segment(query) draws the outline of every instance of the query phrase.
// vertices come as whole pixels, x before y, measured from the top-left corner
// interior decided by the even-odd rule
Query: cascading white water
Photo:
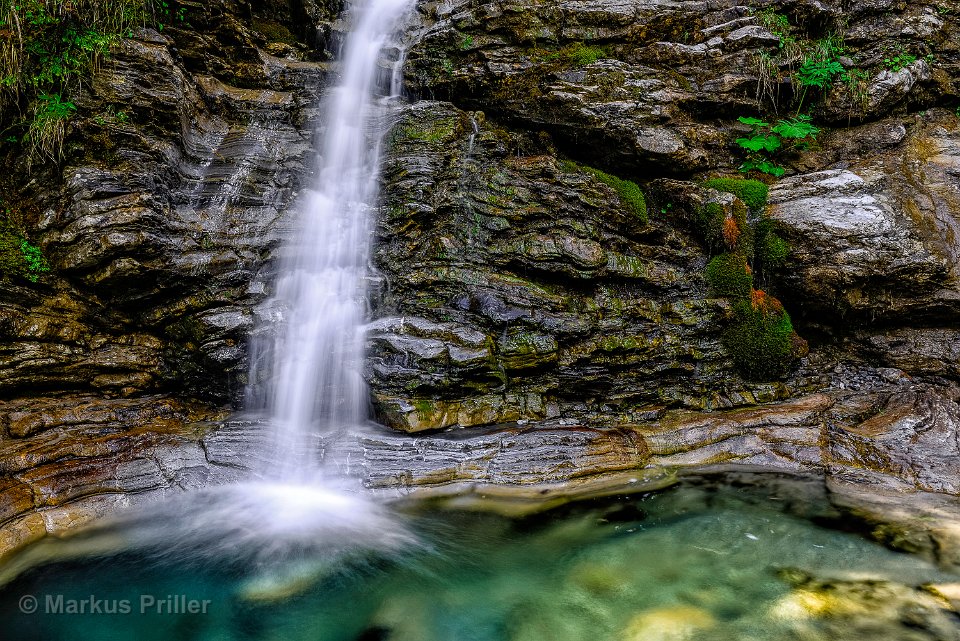
[[[28,568],[48,561],[120,550],[134,550],[163,558],[169,554],[203,563],[235,562],[255,572],[243,587],[244,598],[268,598],[300,589],[355,560],[394,554],[417,543],[392,513],[363,495],[340,493],[316,481],[315,436],[323,428],[349,429],[365,419],[366,391],[362,378],[364,303],[371,233],[371,216],[377,196],[380,145],[394,96],[399,92],[403,50],[398,47],[396,63],[381,67],[382,53],[414,0],[353,0],[347,10],[353,26],[344,45],[341,82],[330,94],[323,122],[324,136],[317,183],[302,207],[296,235],[285,245],[274,299],[266,308],[283,310],[282,330],[268,346],[253,349],[273,356],[267,397],[254,408],[269,409],[276,432],[275,449],[261,480],[217,486],[146,506],[95,524],[61,549],[53,539],[35,547],[0,572],[0,587]],[[252,357],[251,388],[256,386],[258,364]]]
[[[302,205],[297,232],[284,249],[272,307],[283,310],[282,330],[265,352],[272,355],[266,404],[276,432],[276,454],[272,458],[270,475],[295,480],[314,473],[313,453],[316,433],[359,425],[366,418],[367,392],[362,378],[364,302],[371,231],[371,212],[376,202],[381,142],[389,93],[399,93],[398,71],[385,72],[380,63],[383,51],[414,0],[357,0],[348,6],[347,14],[353,25],[343,47],[341,80],[330,96],[325,109],[323,146],[317,182]]]

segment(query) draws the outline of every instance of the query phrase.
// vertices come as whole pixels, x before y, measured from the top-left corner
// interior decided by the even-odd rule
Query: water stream
[[[319,434],[358,427],[366,417],[367,393],[362,378],[365,283],[368,273],[371,216],[376,204],[381,141],[394,94],[399,91],[399,60],[390,65],[382,55],[392,40],[413,0],[357,0],[347,6],[346,20],[352,27],[343,45],[339,81],[326,98],[322,135],[323,142],[316,183],[301,205],[295,233],[284,247],[273,307],[282,310],[281,329],[266,350],[271,356],[268,391],[261,403],[270,411],[273,450],[257,478],[179,495],[107,518],[77,535],[66,549],[46,539],[0,569],[0,586],[27,569],[59,558],[108,553],[117,550],[161,550],[158,557],[198,566],[238,563],[252,572],[251,580],[259,585],[289,585],[317,580],[352,558],[406,548],[415,542],[390,510],[359,493],[341,492],[336,479],[322,477],[318,444]]]
[[[275,449],[265,476],[295,482],[310,482],[317,472],[316,435],[349,429],[362,423],[368,415],[368,395],[362,376],[365,311],[365,285],[368,275],[372,214],[376,204],[381,145],[389,111],[401,89],[403,50],[393,39],[404,16],[412,4],[412,0],[359,0],[349,5],[346,15],[352,26],[342,49],[340,80],[330,93],[324,109],[322,149],[316,183],[303,200],[295,234],[284,247],[271,308],[280,310],[281,328],[266,345],[255,350],[269,355],[266,392],[259,399],[252,393],[250,403],[266,407],[275,431]],[[384,65],[383,52],[390,45],[400,52],[394,65]],[[257,371],[250,379],[262,378]]]

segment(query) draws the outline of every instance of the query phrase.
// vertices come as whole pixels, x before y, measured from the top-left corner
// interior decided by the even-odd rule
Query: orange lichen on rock
[[[733,217],[728,215],[724,221],[723,230],[723,236],[726,243],[729,248],[734,249],[736,246],[741,234],[740,228],[736,221]]]

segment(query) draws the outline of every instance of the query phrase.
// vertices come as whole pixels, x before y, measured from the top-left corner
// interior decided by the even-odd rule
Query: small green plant
[[[30,124],[27,136],[34,150],[52,160],[56,160],[59,156],[65,133],[67,122],[76,110],[76,106],[71,102],[63,99],[60,94],[40,94],[37,99],[34,118]]]
[[[807,95],[808,90],[812,87],[822,90],[830,89],[836,78],[844,73],[845,69],[841,63],[834,59],[817,59],[808,57],[803,63],[795,75],[798,85],[803,87],[803,91],[800,97],[796,114],[799,115]]]
[[[471,35],[465,35],[462,39],[460,43],[460,50],[468,50],[472,48],[474,44],[474,37]]]
[[[31,244],[26,240],[23,240],[20,245],[21,254],[26,265],[26,278],[32,282],[37,282],[41,273],[49,271],[50,268],[39,247]]]
[[[755,12],[754,14],[759,23],[765,27],[779,39],[778,48],[784,53],[787,58],[793,58],[797,54],[799,47],[798,41],[792,34],[792,26],[787,16],[776,12],[772,7]]]
[[[884,58],[883,62],[885,67],[892,72],[897,72],[908,66],[917,60],[917,56],[910,54],[901,44],[897,48]]]
[[[763,182],[739,178],[714,178],[703,182],[704,186],[735,195],[747,205],[751,210],[759,211],[766,206],[769,190],[768,186]]]
[[[583,45],[578,45],[571,53],[570,58],[575,66],[585,66],[593,63],[607,55],[605,49]]]
[[[154,0],[154,13],[157,19],[157,27],[159,31],[162,31],[166,25],[171,25],[179,23],[186,24],[186,7],[173,8],[170,3],[165,0]]]
[[[755,170],[778,177],[785,173],[785,168],[773,161],[775,153],[785,148],[793,150],[806,149],[811,141],[815,140],[820,130],[812,124],[809,115],[798,115],[793,118],[779,120],[777,124],[773,125],[761,119],[750,117],[740,117],[738,121],[751,127],[749,136],[738,138],[735,142],[749,153],[746,160],[739,169],[744,172]]]
[[[860,69],[852,69],[845,72],[841,78],[851,99],[851,106],[858,107],[863,112],[868,108],[870,100],[869,87],[870,74],[864,70]]]
[[[0,217],[0,276],[11,278],[21,278],[37,283],[41,274],[50,270],[49,266],[40,249],[29,242],[10,221]]]

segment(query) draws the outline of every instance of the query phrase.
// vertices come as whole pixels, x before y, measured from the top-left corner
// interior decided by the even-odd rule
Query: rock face
[[[16,194],[27,200],[15,210],[41,246],[53,271],[35,289],[5,288],[0,297],[0,320],[5,356],[0,363],[0,389],[6,396],[37,387],[128,396],[170,390],[216,400],[227,400],[238,388],[236,380],[246,369],[243,345],[252,324],[251,306],[259,299],[256,273],[283,231],[283,215],[308,173],[317,103],[326,74],[325,64],[308,60],[305,49],[269,40],[253,27],[286,29],[264,17],[249,21],[247,9],[233,3],[218,3],[208,15],[191,16],[192,29],[149,30],[122,42],[76,99],[79,116],[71,128],[62,167],[34,167],[34,180]]]
[[[366,375],[378,420],[405,435],[376,431],[346,445],[353,472],[378,491],[424,487],[440,492],[496,486],[534,499],[669,483],[675,472],[727,464],[820,474],[841,502],[872,523],[894,508],[896,492],[913,492],[932,515],[960,491],[958,461],[960,136],[960,5],[956,2],[767,2],[640,0],[454,1],[418,3],[404,70],[410,95],[384,145],[383,199],[376,232]],[[339,2],[216,0],[182,26],[125,39],[79,93],[62,163],[28,168],[8,146],[0,186],[8,217],[42,250],[52,269],[35,283],[10,275],[0,292],[0,551],[131,501],[232,478],[250,467],[262,429],[223,416],[238,405],[248,369],[246,339],[270,286],[274,250],[290,230],[288,212],[310,179],[318,106],[347,22],[336,19]],[[777,295],[811,349],[782,380],[749,381],[739,374],[723,337],[737,317],[736,301],[717,295],[703,274],[726,237],[710,238],[697,224],[707,210],[769,227],[790,246],[782,265],[749,272],[755,287]],[[814,145],[779,155],[787,176],[770,184],[768,207],[703,186],[704,178],[735,174],[744,157],[734,140],[748,133],[738,116],[793,114],[801,105],[824,130]],[[801,94],[792,75],[805,53],[827,46],[850,73],[830,88]],[[879,533],[927,550],[951,549],[949,529]],[[856,492],[867,486],[876,506]]]
[[[419,102],[405,110],[394,130],[385,164],[386,200],[379,227],[376,257],[384,282],[375,313],[391,315],[374,322],[370,335],[370,380],[379,414],[390,424],[411,431],[593,413],[623,416],[625,421],[671,404],[728,405],[757,394],[775,396],[768,387],[754,392],[731,378],[717,332],[726,310],[723,301],[709,299],[699,271],[707,260],[702,249],[673,225],[654,215],[645,222],[615,191],[589,173],[548,153],[517,158],[510,147],[518,142],[510,132],[477,120],[445,103]]]

